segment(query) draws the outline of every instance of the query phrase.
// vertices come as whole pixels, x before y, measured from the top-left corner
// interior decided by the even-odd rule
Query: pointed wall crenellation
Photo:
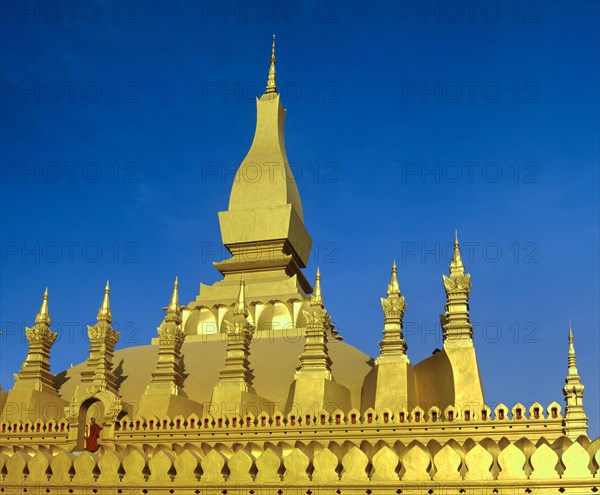
[[[0,468],[3,474],[3,489],[8,490],[32,491],[37,487],[48,487],[48,494],[66,485],[74,495],[88,493],[92,484],[101,490],[122,486],[135,487],[137,491],[165,494],[185,490],[191,491],[218,484],[221,490],[236,489],[243,483],[245,489],[255,490],[295,487],[317,494],[330,492],[332,484],[348,484],[355,489],[372,487],[395,491],[400,481],[404,491],[416,489],[420,493],[445,493],[450,486],[457,493],[487,493],[495,480],[493,493],[506,494],[549,493],[591,493],[597,490],[597,479],[589,465],[591,459],[598,456],[598,445],[589,452],[577,442],[570,444],[563,438],[551,445],[545,442],[527,449],[519,442],[510,442],[500,445],[483,442],[460,445],[453,441],[432,445],[415,441],[405,446],[384,442],[371,449],[364,450],[353,445],[323,447],[313,454],[310,448],[302,445],[268,446],[249,449],[220,449],[208,446],[202,451],[189,446],[173,451],[162,446],[139,448],[130,445],[119,452],[105,450],[98,454],[86,452],[77,455],[63,449],[55,449],[54,456],[44,449],[32,449],[0,455]]]
[[[435,406],[426,411],[417,406],[410,408],[376,410],[370,407],[361,414],[356,408],[345,411],[340,409],[331,413],[324,409],[314,414],[304,415],[294,411],[285,414],[276,410],[272,413],[265,410],[256,414],[247,413],[245,416],[234,412],[228,412],[221,415],[204,413],[200,416],[194,413],[186,417],[180,414],[176,416],[160,415],[151,415],[145,416],[138,414],[134,417],[126,416],[117,421],[116,431],[127,435],[131,431],[144,431],[148,434],[153,431],[160,435],[160,431],[241,430],[252,428],[268,430],[292,426],[300,428],[328,428],[333,425],[344,427],[372,425],[377,428],[386,425],[393,427],[397,425],[439,425],[444,428],[443,424],[452,423],[463,429],[470,428],[476,430],[486,428],[495,429],[505,424],[510,431],[520,426],[527,430],[537,426],[539,430],[555,436],[562,434],[563,417],[559,409],[549,406],[547,416],[542,412],[535,416],[527,412],[520,403],[510,408],[501,403],[495,409],[494,414],[490,414],[490,407],[484,406],[479,409],[457,407],[457,405],[448,405],[443,412]],[[7,422],[3,432],[11,433],[11,425]],[[23,431],[22,426],[18,426],[16,433]],[[548,429],[551,424],[553,429]]]
[[[588,419],[585,413],[583,402],[584,386],[581,381],[577,367],[572,328],[570,326],[569,331],[568,370],[563,391],[566,405],[564,419],[565,434],[570,438],[576,438],[582,435],[587,435],[587,423]]]

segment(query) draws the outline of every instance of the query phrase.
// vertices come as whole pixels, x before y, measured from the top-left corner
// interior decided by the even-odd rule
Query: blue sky
[[[106,278],[111,280],[114,323],[123,333],[118,347],[148,344],[161,320],[175,274],[179,276],[182,301],[195,299],[200,282],[210,284],[220,278],[211,263],[222,258],[217,212],[226,209],[234,172],[251,144],[255,120],[255,98],[266,82],[271,36],[277,34],[277,78],[286,112],[286,144],[302,198],[306,224],[315,244],[306,274],[310,280],[320,264],[326,306],[346,340],[375,357],[383,325],[379,297],[384,295],[393,258],[407,303],[405,331],[413,364],[441,346],[438,318],[445,301],[441,275],[447,271],[454,229],[458,227],[467,269],[472,275],[471,318],[487,403],[561,403],[566,370],[568,321],[571,316],[591,435],[599,435],[599,125],[598,2],[488,2],[471,8],[460,2],[307,2],[91,2],[70,9],[61,4],[4,2],[0,11],[1,71],[1,324],[1,384],[6,391],[26,354],[23,326],[32,324],[45,287],[49,286],[51,315],[60,334],[51,356],[54,373],[87,358],[85,324],[94,321]]]

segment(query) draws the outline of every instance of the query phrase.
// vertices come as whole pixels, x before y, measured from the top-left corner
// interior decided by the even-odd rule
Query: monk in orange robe
[[[88,432],[84,437],[86,443],[85,448],[86,451],[94,452],[98,450],[99,446],[98,441],[102,427],[95,422],[95,418],[92,416]]]

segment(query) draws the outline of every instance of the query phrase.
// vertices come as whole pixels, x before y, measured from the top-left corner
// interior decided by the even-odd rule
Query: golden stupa
[[[120,335],[111,325],[110,286],[106,285],[96,324],[88,327],[89,359],[56,376],[50,373],[50,352],[57,336],[51,329],[47,289],[33,327],[25,329],[30,348],[12,389],[2,393],[0,472],[2,493],[78,494],[338,494],[519,494],[596,493],[600,487],[600,439],[588,439],[581,380],[577,370],[572,329],[568,335],[568,363],[563,408],[560,404],[500,405],[491,410],[485,403],[469,316],[470,275],[465,272],[457,236],[448,276],[442,278],[447,297],[442,321],[443,349],[421,362],[410,363],[402,324],[406,306],[394,262],[385,298],[381,299],[383,314],[379,356],[373,359],[343,341],[326,310],[327,283],[318,270],[313,287],[303,274],[313,242],[304,224],[301,199],[287,158],[284,139],[284,112],[277,89],[274,38],[266,91],[257,101],[257,124],[253,142],[233,181],[228,210],[218,213],[223,242],[232,257],[214,265],[224,277],[213,285],[201,285],[196,299],[181,307],[176,278],[165,316],[151,345],[113,351]],[[102,428],[97,451],[84,450],[92,416]],[[259,180],[246,181],[247,168],[268,163],[272,173],[262,174]]]

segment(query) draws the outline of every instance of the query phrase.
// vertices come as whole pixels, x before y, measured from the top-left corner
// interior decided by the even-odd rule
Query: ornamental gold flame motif
[[[387,299],[381,298],[381,302],[384,314],[386,318],[393,319],[395,318],[402,319],[406,310],[406,303],[404,297],[400,297],[398,298],[389,298]]]

